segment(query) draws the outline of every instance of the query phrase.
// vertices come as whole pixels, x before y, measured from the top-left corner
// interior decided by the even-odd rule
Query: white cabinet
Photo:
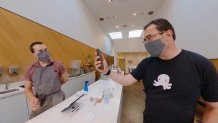
[[[83,89],[84,82],[88,80],[90,85],[95,82],[95,72],[89,72],[91,73],[84,74],[77,77],[73,77],[69,78],[69,81],[62,86],[62,90],[65,92],[66,98],[67,98],[73,95],[78,91],[79,91]]]
[[[0,99],[0,123],[23,123],[27,121],[28,119],[28,111],[27,107],[26,98],[24,94],[25,93],[21,93],[17,94]]]
[[[19,93],[8,96],[3,98],[1,96],[0,101],[0,123],[23,123],[29,120],[29,113],[27,101],[26,97],[24,93],[25,92],[19,92]],[[78,91],[82,90],[84,82],[87,80],[89,81],[89,84],[91,84],[95,82],[95,72],[89,72],[91,73],[84,74],[80,76],[70,78],[69,81],[62,86],[62,89],[65,93],[67,98],[73,95]],[[18,86],[21,84],[19,83],[15,83],[13,84]]]

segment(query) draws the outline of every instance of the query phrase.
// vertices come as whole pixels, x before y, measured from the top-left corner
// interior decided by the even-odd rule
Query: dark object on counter
[[[25,88],[25,85],[20,85],[19,87]]]

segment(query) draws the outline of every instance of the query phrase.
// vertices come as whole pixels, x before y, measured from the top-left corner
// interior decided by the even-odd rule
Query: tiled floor
[[[121,123],[143,123],[143,111],[145,107],[144,108],[145,99],[145,95],[143,91],[143,86],[142,82],[137,82],[136,84],[126,87],[124,87],[123,96],[122,114],[121,115]],[[195,122],[193,123],[201,123],[199,119],[200,119],[199,115],[196,115],[195,118]]]

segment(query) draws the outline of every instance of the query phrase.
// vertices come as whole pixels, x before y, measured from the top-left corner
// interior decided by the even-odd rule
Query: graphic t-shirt
[[[216,70],[212,63],[207,60],[207,59],[200,55],[186,50],[182,50],[177,56],[172,59],[168,60],[163,60],[159,58],[155,57],[150,57],[143,60],[131,74],[135,79],[139,80],[143,80],[146,96],[146,107],[144,113],[144,123],[193,123],[194,120],[195,108],[199,98],[201,95],[207,102],[214,102],[218,101],[218,78]]]

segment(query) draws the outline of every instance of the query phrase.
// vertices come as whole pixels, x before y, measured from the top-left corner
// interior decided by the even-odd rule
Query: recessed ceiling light
[[[119,25],[116,25],[116,28],[119,28]]]
[[[124,26],[123,24],[123,27],[127,27],[126,23]]]
[[[132,30],[130,31],[129,32],[129,38],[135,38],[140,37],[143,31],[144,30]]]
[[[113,16],[114,19],[118,18],[116,17],[118,16]]]
[[[99,18],[100,21],[104,21],[104,18]]]
[[[132,28],[133,27],[136,25],[132,24]]]
[[[133,16],[136,16],[138,14],[134,13],[133,12]]]
[[[153,15],[154,13],[154,11],[150,11],[149,10],[148,15]]]
[[[112,40],[113,39],[121,39],[122,37],[122,33],[120,32],[111,32],[113,33],[109,33],[109,34]]]

